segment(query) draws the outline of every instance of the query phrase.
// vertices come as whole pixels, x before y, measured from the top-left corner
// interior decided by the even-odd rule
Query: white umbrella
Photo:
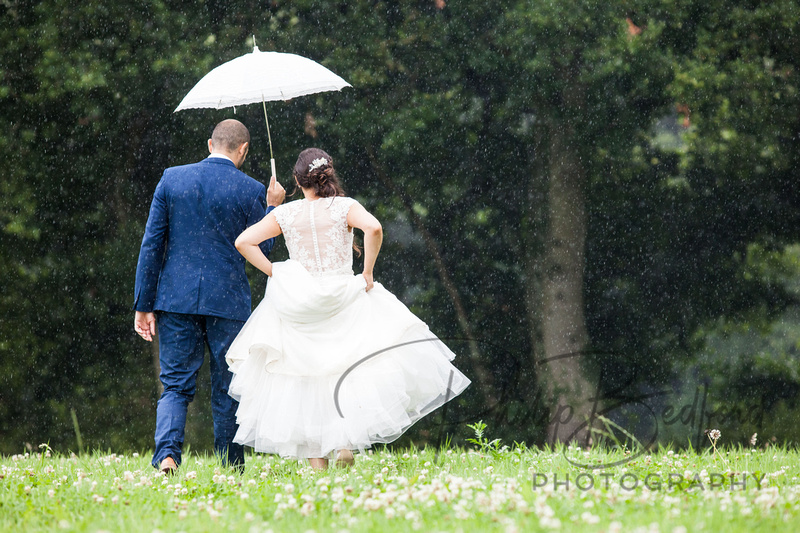
[[[261,102],[263,106],[270,147],[272,172],[275,176],[275,161],[273,155],[265,102],[276,100],[288,100],[296,97],[320,92],[337,91],[351,85],[328,69],[310,59],[294,54],[274,52],[261,52],[255,45],[253,52],[234,59],[215,68],[207,74],[194,86],[174,111],[192,108],[222,108]]]

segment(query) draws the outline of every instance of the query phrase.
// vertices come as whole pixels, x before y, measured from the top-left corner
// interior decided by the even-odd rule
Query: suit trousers
[[[196,379],[204,359],[206,344],[209,349],[215,453],[219,455],[224,465],[243,466],[244,462],[243,446],[232,442],[237,430],[236,417],[238,403],[227,394],[232,376],[224,357],[245,322],[241,321],[210,316],[185,314],[157,311],[156,316],[158,331],[160,365],[160,379],[163,386],[163,392],[158,402],[155,438],[155,452],[151,463],[157,468],[162,460],[170,455],[180,465],[188,405],[193,399],[196,389]]]

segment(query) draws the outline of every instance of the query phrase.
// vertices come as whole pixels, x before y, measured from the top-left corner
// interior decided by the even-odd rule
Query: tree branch
[[[494,378],[480,360],[480,351],[476,340],[473,334],[458,292],[455,285],[449,275],[437,242],[425,226],[421,218],[413,209],[413,202],[406,192],[402,190],[390,179],[377,159],[372,148],[368,146],[366,150],[374,171],[383,184],[399,198],[405,207],[410,218],[417,231],[421,234],[428,250],[432,257],[441,280],[453,304],[459,326],[468,342],[470,356],[476,376],[486,403],[490,409],[499,404],[494,394]]]

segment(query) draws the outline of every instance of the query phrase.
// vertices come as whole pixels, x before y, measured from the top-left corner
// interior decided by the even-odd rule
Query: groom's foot
[[[159,468],[160,471],[166,475],[171,475],[176,472],[178,467],[175,461],[172,457],[167,457],[161,461]]]
[[[237,463],[235,464],[230,464],[226,465],[227,467],[231,469],[235,472],[240,475],[243,475],[245,471],[245,465],[242,463]]]
[[[346,449],[344,449],[339,451],[336,458],[336,466],[340,468],[345,468],[354,466],[354,457],[351,451]]]

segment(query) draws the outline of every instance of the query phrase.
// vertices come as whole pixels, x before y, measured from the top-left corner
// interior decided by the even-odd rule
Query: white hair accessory
[[[315,169],[323,166],[328,164],[328,160],[325,158],[320,158],[313,160],[309,166],[309,172],[314,170]]]

